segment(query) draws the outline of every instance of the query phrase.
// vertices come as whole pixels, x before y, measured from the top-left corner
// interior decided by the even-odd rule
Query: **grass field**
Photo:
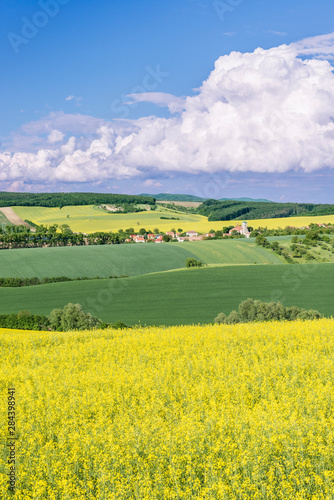
[[[1,445],[0,494],[2,499],[33,500],[109,499],[114,500],[191,500],[322,500],[334,498],[333,467],[334,460],[333,409],[334,377],[333,364],[334,342],[334,320],[322,320],[310,322],[279,323],[233,326],[205,326],[115,331],[64,333],[0,331],[1,367],[1,429],[3,437],[7,435],[7,387],[14,387],[17,416],[17,492],[12,497],[7,490],[9,448]]]
[[[199,259],[208,264],[275,264],[282,263],[273,253],[255,245],[254,241],[246,240],[218,240],[214,241],[206,241],[181,243],[157,244],[106,245],[96,246],[26,249],[2,250],[0,254],[0,277],[44,277],[67,276],[73,278],[85,276],[89,277],[117,275],[127,275],[131,276],[186,267],[185,262],[188,257]]]
[[[204,233],[208,232],[212,229],[217,230],[221,230],[225,226],[233,225],[241,221],[229,221],[209,222],[206,217],[193,214],[188,214],[181,212],[169,211],[161,207],[158,211],[141,212],[133,214],[108,214],[104,210],[91,206],[72,206],[70,207],[56,208],[34,207],[13,207],[14,210],[23,220],[27,219],[37,224],[68,224],[74,232],[81,232],[90,233],[96,231],[115,231],[132,227],[137,231],[142,227],[153,230],[156,227],[164,231],[181,228],[185,231],[192,230]],[[261,219],[248,221],[250,226],[256,228],[260,226],[270,228],[268,229],[285,228],[287,225],[299,227],[313,223],[334,223],[334,215],[330,216],[302,217],[298,217],[275,219]],[[169,220],[159,219],[163,216],[177,217],[181,220]]]
[[[70,302],[80,303],[85,310],[106,321],[113,322],[120,320],[127,324],[168,325],[203,323],[211,322],[219,312],[228,313],[237,307],[241,301],[248,298],[280,301],[287,306],[294,305],[310,309],[316,309],[328,316],[334,315],[334,264],[314,264],[289,266],[283,265],[228,266],[165,272],[115,280],[96,280],[80,282],[69,282],[18,288],[0,288],[0,313],[4,314],[26,309],[33,313],[47,314],[54,308],[62,307]]]

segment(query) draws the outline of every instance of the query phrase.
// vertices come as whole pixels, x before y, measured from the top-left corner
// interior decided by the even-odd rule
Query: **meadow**
[[[145,244],[105,245],[74,247],[60,247],[2,250],[0,256],[0,277],[20,277],[24,278],[37,277],[41,278],[45,277],[66,276],[73,278],[85,276],[89,277],[117,275],[125,275],[133,276],[155,272],[184,268],[186,259],[190,257],[202,260],[205,264],[278,264],[282,261],[271,252],[257,246],[253,240],[240,239],[238,240],[223,240],[160,244]]]
[[[29,220],[39,225],[68,224],[74,232],[80,232],[89,233],[97,231],[116,231],[132,227],[138,231],[142,227],[153,230],[157,228],[163,231],[168,231],[174,228],[181,228],[185,231],[193,230],[204,233],[214,230],[220,230],[225,226],[235,225],[241,221],[208,221],[207,217],[195,214],[190,214],[166,209],[162,207],[155,211],[124,214],[108,214],[104,210],[92,206],[71,206],[62,208],[28,207],[12,207],[16,214],[24,220]],[[304,226],[312,223],[334,223],[334,215],[314,216],[268,219],[249,220],[249,225],[254,228],[263,227],[270,229],[284,228],[288,225],[298,227]],[[160,219],[161,216],[168,217],[176,217],[180,220]]]
[[[270,265],[210,266],[200,269],[188,269],[155,273],[114,280],[98,280],[57,283],[19,288],[0,288],[0,315],[27,309],[33,314],[48,314],[52,309],[63,307],[69,302],[81,304],[84,310],[105,321],[114,323],[119,320],[129,325],[143,324],[152,325],[171,325],[209,323],[221,312],[228,314],[243,300],[250,298],[266,301],[280,301],[286,306],[296,306],[308,309],[315,309],[327,316],[334,315],[334,263],[322,264],[292,265]]]
[[[1,446],[0,497],[18,500],[133,500],[172,500],[176,499],[221,500],[323,500],[334,498],[334,418],[333,411],[334,377],[333,364],[334,342],[334,319],[309,322],[251,324],[236,326],[204,326],[140,329],[124,331],[94,331],[65,333],[0,331],[1,367],[1,401],[6,402],[8,386],[15,388],[17,418],[17,492],[11,497],[7,490],[7,462],[9,449]],[[2,436],[7,434],[6,405],[1,406]]]

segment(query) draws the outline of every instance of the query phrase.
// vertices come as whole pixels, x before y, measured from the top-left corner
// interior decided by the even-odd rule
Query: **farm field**
[[[221,312],[228,314],[231,310],[236,309],[241,301],[248,298],[280,301],[286,306],[294,305],[308,309],[316,309],[327,316],[334,315],[334,264],[315,264],[287,266],[283,265],[229,266],[171,271],[115,280],[99,280],[59,283],[19,288],[0,288],[0,315],[26,309],[35,314],[48,314],[52,309],[63,307],[69,302],[81,304],[84,310],[108,322],[122,321],[127,324],[168,325],[209,323]]]
[[[243,240],[223,240],[160,244],[152,244],[106,245],[75,247],[61,247],[2,250],[0,254],[0,277],[37,277],[41,278],[46,277],[66,276],[73,278],[85,276],[89,277],[117,275],[125,275],[133,276],[154,272],[170,270],[185,267],[185,262],[188,257],[199,259],[208,264],[278,264],[282,262],[273,253],[255,245],[254,240]]]
[[[204,233],[208,232],[212,229],[221,230],[223,226],[235,225],[241,221],[208,221],[207,217],[175,211],[169,211],[161,207],[159,210],[129,214],[108,214],[103,210],[93,206],[72,206],[63,208],[27,207],[12,207],[19,217],[30,220],[38,225],[43,224],[51,225],[55,223],[60,224],[68,224],[73,231],[89,233],[97,231],[115,231],[132,227],[137,230],[143,227],[152,230],[156,227],[164,231],[181,228],[185,231],[192,230]],[[314,216],[268,219],[261,219],[248,221],[252,228],[263,227],[270,229],[284,228],[288,225],[299,227],[313,223],[334,223],[334,215],[328,216]],[[161,216],[177,217],[181,220],[170,220],[160,219]]]
[[[333,473],[334,449],[332,404],[334,387],[333,357],[334,347],[334,320],[285,323],[135,329],[131,331],[94,331],[65,333],[0,331],[1,367],[1,399],[7,401],[7,387],[14,387],[19,415],[19,477],[15,498],[23,500],[47,500],[85,498],[124,500],[136,498],[146,500],[175,499],[219,500],[292,499],[329,499],[334,497]],[[2,466],[0,477],[0,497],[7,498],[7,477]],[[6,435],[6,406],[1,406],[2,433]],[[3,445],[0,452],[3,465],[7,461],[9,449]]]
[[[37,224],[68,224],[74,232],[82,232],[89,233],[97,231],[115,231],[132,227],[136,231],[143,227],[153,230],[156,227],[163,231],[167,231],[176,226],[186,230],[194,230],[202,228],[204,232],[209,225],[206,217],[194,214],[189,214],[182,212],[170,211],[161,207],[159,210],[125,214],[115,213],[107,213],[103,210],[93,206],[69,206],[61,209],[57,208],[35,207],[13,207],[14,211],[21,217],[32,221]],[[221,228],[221,223],[215,225],[211,226],[206,230]],[[177,217],[179,220],[160,219],[161,216],[166,217]]]
[[[8,219],[2,212],[0,209],[0,228],[5,227],[3,226],[9,225],[11,226],[12,224]]]

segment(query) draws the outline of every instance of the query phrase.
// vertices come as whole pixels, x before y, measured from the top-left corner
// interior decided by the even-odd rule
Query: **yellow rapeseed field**
[[[247,324],[240,326],[217,325],[59,333],[0,330],[1,360],[1,400],[2,444],[7,434],[7,387],[15,387],[17,440],[16,447],[16,494],[10,496],[7,491],[7,447],[1,446],[3,456],[0,480],[0,497],[24,500],[125,499],[151,500],[186,499],[207,499],[246,500],[250,499],[315,500],[334,499],[334,320],[325,319],[311,322]]]
[[[74,232],[91,233],[97,231],[113,231],[124,230],[131,227],[138,232],[141,227],[152,230],[157,228],[163,231],[169,231],[173,228],[182,228],[184,232],[192,230],[204,233],[213,230],[220,230],[225,226],[240,224],[241,221],[208,221],[208,218],[197,214],[177,213],[160,208],[156,211],[122,214],[111,214],[92,206],[71,206],[60,208],[33,207],[13,207],[16,214],[24,220],[27,219],[37,224],[51,225],[56,223],[60,225],[67,223]],[[334,223],[334,215],[326,216],[312,216],[270,219],[260,219],[247,221],[252,228],[264,227],[271,229],[283,228],[287,225],[297,227],[307,226],[311,223]],[[160,216],[176,217],[180,220],[160,219]]]

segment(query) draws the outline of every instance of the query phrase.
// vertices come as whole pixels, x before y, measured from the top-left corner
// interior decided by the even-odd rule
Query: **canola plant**
[[[148,328],[61,333],[0,330],[1,363],[0,368],[1,386],[2,458],[0,472],[0,497],[24,500],[57,500],[90,499],[109,500],[226,499],[230,500],[267,499],[323,500],[334,498],[334,369],[334,319],[307,322],[243,324],[235,326],[219,325]],[[9,495],[8,435],[7,404],[9,387],[15,390],[16,434],[15,492]]]

